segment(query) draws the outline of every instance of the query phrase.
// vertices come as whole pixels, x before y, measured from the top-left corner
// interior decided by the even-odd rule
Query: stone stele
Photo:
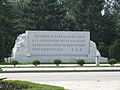
[[[107,58],[101,57],[100,52],[97,50],[96,45],[93,41],[90,40],[90,32],[86,32],[80,31],[82,32],[72,31],[27,31],[23,34],[20,34],[17,38],[15,42],[15,45],[12,51],[12,59],[16,59],[17,60],[21,63],[29,63],[33,61],[34,60],[39,60],[42,62],[53,62],[54,59],[59,59],[63,61],[61,62],[74,62],[78,59],[83,59],[87,62],[95,62],[97,57],[100,63],[101,62],[107,62]]]

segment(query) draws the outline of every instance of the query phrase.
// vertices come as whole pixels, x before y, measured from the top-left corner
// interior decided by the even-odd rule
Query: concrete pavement
[[[16,73],[25,72],[92,72],[107,71],[120,71],[120,67],[95,67],[93,66],[97,66],[94,64],[86,64],[83,66],[88,66],[88,67],[74,67],[74,66],[78,66],[80,65],[74,64],[60,64],[60,66],[70,66],[70,67],[48,67],[51,66],[57,66],[54,64],[42,64],[37,66],[49,66],[47,67],[42,68],[44,67],[35,67],[37,68],[31,67],[31,66],[35,66],[31,64],[27,64],[29,65],[15,65],[21,67],[23,66],[25,68],[2,68],[4,72],[1,73],[12,73],[10,72],[14,73],[18,72]],[[13,65],[0,65],[0,67],[13,67]],[[111,66],[108,64],[100,64],[100,66]],[[115,66],[120,66],[120,64],[115,64]],[[32,68],[27,68],[30,66],[30,67]],[[90,66],[92,66],[94,67],[90,67],[89,67]],[[73,67],[72,68],[71,66],[73,66]]]
[[[120,72],[64,72],[58,73],[59,72],[50,73],[52,72],[47,73],[47,72],[45,73],[0,73],[0,77],[7,77],[8,80],[20,80],[29,81],[37,83],[46,84],[50,85],[61,86],[67,89],[72,90],[120,90]]]
[[[37,68],[2,68],[4,72],[1,73],[16,73],[27,72],[25,73],[30,72],[102,72],[105,71],[103,72],[108,71],[106,72],[111,71],[120,71],[120,67],[62,67],[48,68],[39,68],[35,67]]]

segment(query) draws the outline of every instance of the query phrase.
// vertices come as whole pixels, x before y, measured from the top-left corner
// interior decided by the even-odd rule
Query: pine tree
[[[111,43],[115,40],[116,36],[115,27],[116,25],[114,17],[110,12],[107,12],[108,8],[105,9],[105,6],[107,6],[106,2],[104,1],[106,0],[80,0],[76,8],[75,9],[75,14],[76,24],[76,28],[81,31],[90,31],[91,35],[91,40],[95,41],[97,45],[98,45],[103,42],[106,47],[105,51],[101,53],[103,53],[103,56],[105,52],[107,54],[104,56],[108,55],[108,48]],[[101,11],[104,11],[102,10],[106,10],[105,11],[104,15],[102,15]]]
[[[0,47],[1,52],[0,55],[1,59],[6,58],[4,57],[9,57],[11,54],[11,50],[13,46],[12,46],[14,41],[12,41],[12,39],[14,35],[12,32],[13,28],[12,30],[12,22],[14,17],[13,12],[13,8],[11,4],[11,3],[6,0],[2,0],[1,2],[0,0],[0,42],[1,44],[0,45],[1,49]]]
[[[102,32],[98,32],[103,29],[103,26],[101,25],[103,22],[102,23],[103,17],[101,13],[101,12],[103,9],[105,1],[103,0],[96,0],[98,1],[94,0],[80,0],[78,4],[75,9],[75,14],[76,26],[77,30],[82,31],[90,31],[91,35],[91,40],[95,41],[98,45],[99,42],[102,42],[102,38],[99,37],[101,37],[100,34]]]
[[[100,26],[101,22],[100,21],[102,20],[99,20],[103,17],[102,16],[101,12],[103,8],[104,4],[104,0],[96,0],[98,1],[94,0],[80,0],[76,8],[75,9],[75,15],[77,27],[78,30],[83,31],[90,31],[99,29],[101,25]]]
[[[117,20],[116,25],[116,31],[118,36],[116,37],[119,38],[120,38],[120,0],[116,0],[115,9],[114,15],[116,18],[116,22]]]
[[[20,34],[25,32],[26,26],[26,22],[24,18],[23,19],[24,12],[23,11],[26,6],[30,1],[31,0],[16,0],[11,2],[14,9],[14,17],[15,15],[13,22],[12,21],[13,27],[13,33],[15,34],[15,38],[16,37]]]
[[[63,26],[62,22],[64,22],[64,19],[66,15],[66,11],[65,8],[64,8],[62,3],[57,0],[31,0],[31,1],[28,5],[26,9],[23,11],[25,12],[25,16],[27,19],[27,29],[43,30],[61,30]]]

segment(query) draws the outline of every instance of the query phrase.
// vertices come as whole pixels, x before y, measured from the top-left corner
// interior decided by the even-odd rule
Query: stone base
[[[76,62],[77,59],[84,59],[86,63],[87,62],[95,62],[95,57],[91,57],[81,56],[38,56],[26,57],[22,56],[21,58],[21,56],[19,57],[14,58],[20,62],[18,63],[30,63],[34,60],[38,60],[43,63],[53,63],[54,59],[59,59],[63,62]],[[99,61],[102,62],[108,62],[107,59],[108,58],[100,57],[99,56]]]

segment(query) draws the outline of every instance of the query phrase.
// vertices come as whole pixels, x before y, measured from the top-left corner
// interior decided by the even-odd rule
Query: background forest
[[[120,0],[0,0],[0,60],[2,61],[4,57],[9,57],[11,56],[11,52],[14,45],[15,39],[16,39],[18,35],[23,33],[27,30],[36,30],[65,31],[90,31],[91,35],[91,41],[92,39],[95,43],[96,41],[97,46],[100,51],[102,56],[117,59],[120,63]]]

